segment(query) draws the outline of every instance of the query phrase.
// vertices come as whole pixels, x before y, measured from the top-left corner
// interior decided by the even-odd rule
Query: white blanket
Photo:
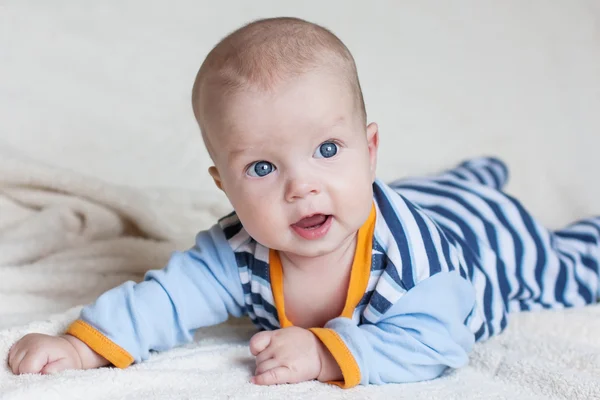
[[[80,306],[91,301],[102,292],[128,279],[139,279],[145,270],[163,266],[172,250],[191,243],[195,231],[209,226],[228,207],[219,199],[206,200],[201,192],[137,191],[35,163],[0,151],[0,351],[4,364],[0,370],[0,395],[1,399],[130,398],[158,399],[171,398],[225,398],[372,399],[405,398],[410,399],[499,398],[523,399],[600,398],[600,307],[595,306],[582,309],[514,315],[505,334],[476,346],[469,366],[433,381],[415,384],[361,387],[345,390],[315,382],[261,388],[250,384],[254,361],[246,346],[255,328],[244,319],[200,330],[193,344],[152,356],[149,361],[123,370],[108,368],[85,371],[70,371],[51,376],[30,375],[14,377],[5,364],[9,347],[27,332],[58,334],[77,316]]]

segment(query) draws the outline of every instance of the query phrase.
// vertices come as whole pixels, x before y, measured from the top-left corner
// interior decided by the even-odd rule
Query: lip
[[[305,228],[300,228],[294,224],[290,226],[294,231],[297,234],[304,239],[309,240],[316,240],[321,238],[325,236],[328,232],[331,227],[333,219],[333,215],[328,215],[325,221],[318,227],[309,229]]]

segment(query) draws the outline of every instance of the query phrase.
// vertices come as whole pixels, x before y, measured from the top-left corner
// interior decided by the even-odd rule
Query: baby
[[[525,310],[579,306],[595,302],[599,293],[600,217],[581,221],[555,233],[544,228],[516,200],[502,192],[508,174],[504,163],[492,157],[470,160],[438,176],[397,181],[388,185],[375,178],[379,140],[377,124],[368,124],[354,61],[349,51],[335,35],[320,26],[294,18],[276,18],[252,22],[226,37],[210,52],[199,71],[193,89],[193,109],[214,165],[208,170],[218,188],[225,192],[235,211],[208,230],[199,233],[192,249],[174,254],[165,269],[148,272],[141,283],[128,282],[109,291],[87,307],[62,336],[26,335],[11,348],[8,361],[13,373],[53,373],[67,369],[85,369],[111,365],[121,368],[147,359],[152,351],[163,351],[192,340],[196,329],[246,315],[262,330],[250,339],[250,350],[257,360],[253,383],[265,385],[317,380],[348,388],[356,385],[408,382],[437,378],[448,368],[464,367],[474,343],[500,333],[507,325],[508,313]]]

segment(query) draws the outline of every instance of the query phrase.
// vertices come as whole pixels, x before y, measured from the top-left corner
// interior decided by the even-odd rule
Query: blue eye
[[[262,177],[266,176],[272,172],[275,168],[273,164],[267,161],[258,161],[251,164],[247,169],[246,174],[253,177]]]
[[[322,144],[321,144],[317,150],[315,152],[314,157],[317,158],[330,158],[336,155],[338,150],[338,146],[336,143],[332,142],[326,142]]]

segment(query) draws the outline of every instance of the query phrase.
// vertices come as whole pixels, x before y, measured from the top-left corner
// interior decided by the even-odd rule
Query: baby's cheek
[[[338,180],[338,187],[345,196],[359,201],[364,201],[365,197],[371,197],[372,185],[370,174],[370,172],[362,169],[350,169],[344,173],[346,175]]]
[[[242,219],[242,223],[247,232],[256,240],[260,243],[268,247],[274,245],[278,235],[281,235],[281,226],[284,221],[282,216],[277,216],[276,214],[275,207],[269,207],[267,206],[259,210],[249,210],[245,223]]]
[[[336,202],[343,208],[345,212],[352,220],[355,225],[361,226],[368,216],[372,206],[373,200],[372,184],[367,176],[364,176],[349,182],[349,187],[343,193],[343,198],[336,199]]]

